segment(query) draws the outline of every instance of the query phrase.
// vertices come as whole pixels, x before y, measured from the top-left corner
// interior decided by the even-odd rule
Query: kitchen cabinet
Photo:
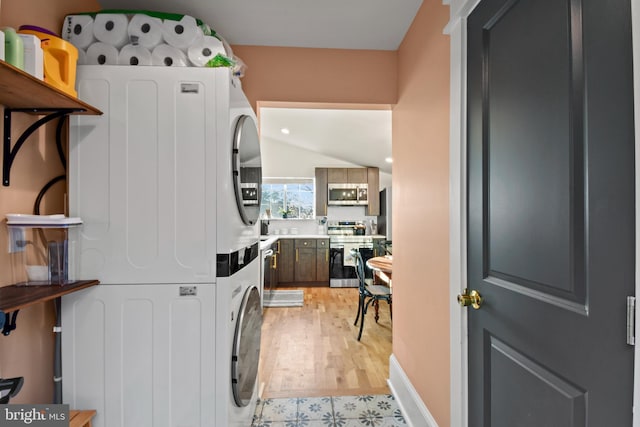
[[[329,239],[318,239],[316,242],[316,281],[329,283],[329,274],[330,270],[329,261]]]
[[[380,214],[380,205],[379,182],[379,168],[375,167],[366,168],[368,188],[368,204],[366,207],[366,216],[376,216]]]
[[[327,168],[327,183],[367,183],[367,168]]]
[[[347,168],[327,168],[327,183],[347,183]]]
[[[277,279],[278,283],[289,283],[294,282],[295,252],[294,254],[294,239],[280,239],[277,241],[278,249],[276,252],[277,258]]]
[[[365,214],[368,216],[377,216],[380,212],[379,183],[379,168],[375,167],[369,167],[365,168],[315,168],[316,185],[315,189],[316,203],[316,216],[327,216],[327,184],[332,183],[368,183],[368,204],[365,208]]]
[[[278,240],[280,250],[275,250],[277,257],[277,276],[278,284],[286,286],[287,284],[294,285],[302,284],[329,285],[329,239],[307,238],[282,238]]]
[[[328,168],[315,168],[315,182],[316,212],[316,216],[327,216],[328,212],[327,206],[328,200],[328,193],[327,189],[328,179]]]
[[[315,281],[316,275],[316,239],[295,239],[295,263],[294,272],[295,282],[311,282]]]

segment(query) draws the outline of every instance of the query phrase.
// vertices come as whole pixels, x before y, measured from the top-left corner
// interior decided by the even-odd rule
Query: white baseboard
[[[407,423],[411,427],[438,427],[437,423],[420,397],[393,354],[390,357],[389,376],[388,383],[391,391]]]

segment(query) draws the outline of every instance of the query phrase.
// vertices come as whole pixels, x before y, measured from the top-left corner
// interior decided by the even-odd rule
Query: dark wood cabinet
[[[278,240],[280,250],[276,251],[277,261],[277,276],[278,283],[284,286],[289,285],[309,284],[318,285],[329,285],[329,239],[318,239],[314,238],[302,239],[282,238]]]
[[[295,239],[295,269],[294,276],[296,282],[312,282],[316,280],[316,243],[315,239]]]
[[[367,183],[368,179],[367,170],[370,168],[347,168],[347,183]]]
[[[294,281],[294,268],[295,264],[294,241],[293,239],[281,239],[277,240],[278,250],[276,253],[277,257],[277,277],[278,283],[290,283]]]
[[[380,206],[379,183],[379,169],[375,167],[367,167],[366,170],[368,186],[368,204],[366,208],[366,215],[371,216],[376,216],[380,214]]]
[[[371,216],[377,216],[380,212],[379,189],[379,168],[375,167],[369,167],[365,168],[315,168],[315,178],[316,216],[326,216],[328,211],[328,203],[327,184],[332,183],[367,183],[369,200],[366,208],[366,215]]]
[[[329,279],[329,239],[318,239],[316,243],[316,282],[326,282],[328,285]]]
[[[328,198],[328,192],[327,188],[328,180],[328,168],[315,168],[315,182],[316,212],[316,216],[327,216],[328,212],[327,206]]]
[[[348,179],[347,168],[327,168],[327,183],[347,183]]]

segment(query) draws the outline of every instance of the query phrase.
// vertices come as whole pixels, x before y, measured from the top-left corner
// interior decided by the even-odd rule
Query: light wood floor
[[[391,353],[391,324],[388,304],[380,303],[380,320],[375,324],[373,307],[366,315],[363,335],[359,343],[357,339],[358,327],[353,325],[357,309],[357,288],[337,288],[321,287],[293,288],[289,287],[285,289],[304,289],[304,307],[292,307],[265,308],[262,334],[260,367],[261,397],[265,398],[330,396],[389,393],[387,382],[389,371],[389,357]]]

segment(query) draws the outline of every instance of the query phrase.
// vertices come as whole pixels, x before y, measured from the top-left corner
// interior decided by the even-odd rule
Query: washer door
[[[240,407],[247,406],[250,402],[256,386],[260,353],[260,347],[262,320],[262,311],[259,291],[255,285],[246,290],[240,307],[235,330],[232,355],[232,388],[235,404]]]
[[[233,179],[237,205],[241,218],[245,224],[252,225],[256,223],[259,217],[261,194],[261,183],[262,179],[260,145],[257,129],[253,117],[246,115],[241,115],[236,123],[234,134],[232,159]]]

